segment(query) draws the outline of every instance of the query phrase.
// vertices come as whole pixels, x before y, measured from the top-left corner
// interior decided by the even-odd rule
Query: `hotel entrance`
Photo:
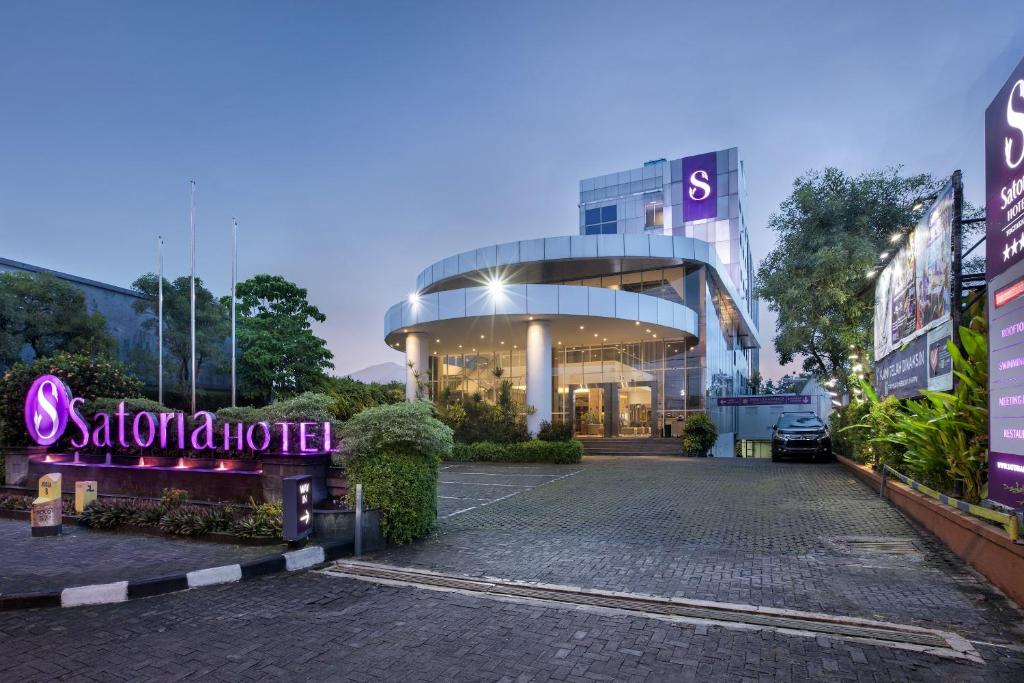
[[[619,383],[609,382],[583,387],[570,385],[569,392],[572,409],[574,431],[577,436],[589,437],[602,436],[651,436],[653,386],[632,386],[622,387]]]

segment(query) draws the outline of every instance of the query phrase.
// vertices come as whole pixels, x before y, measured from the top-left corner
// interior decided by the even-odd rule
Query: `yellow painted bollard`
[[[61,474],[53,474],[42,475],[39,480],[39,497],[33,501],[30,520],[32,536],[47,536],[60,535],[62,528]]]
[[[62,475],[58,473],[52,473],[40,477],[38,483],[38,500],[60,500],[62,493]]]
[[[97,499],[98,493],[98,486],[96,481],[80,481],[75,483],[75,512],[81,514],[89,504]]]

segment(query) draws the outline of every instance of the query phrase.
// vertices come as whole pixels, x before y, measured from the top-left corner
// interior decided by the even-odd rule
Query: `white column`
[[[536,320],[528,322],[526,350],[526,404],[534,408],[534,413],[527,415],[527,425],[529,433],[534,436],[538,433],[541,421],[551,421],[552,399],[552,349],[550,323],[545,320]]]
[[[429,378],[428,347],[427,334],[414,332],[406,334],[406,370],[407,374],[406,391],[406,399],[412,401],[418,399],[418,384],[415,374],[420,373],[420,382],[424,384],[424,397],[426,397],[426,384]]]

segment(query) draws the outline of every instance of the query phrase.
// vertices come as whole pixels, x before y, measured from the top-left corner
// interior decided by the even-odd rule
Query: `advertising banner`
[[[905,244],[879,275],[875,290],[874,329],[874,358],[881,361],[908,342],[951,319],[951,300],[953,193],[953,184],[949,182],[922,217]]]
[[[988,467],[989,499],[1012,508],[1024,508],[1024,60],[1022,60],[987,109],[985,120],[986,172],[986,233],[989,328],[989,429],[990,449]]]
[[[750,395],[746,396],[719,397],[717,400],[717,406],[755,406],[778,405],[809,405],[811,401],[811,396],[807,395]]]
[[[948,345],[951,340],[952,322],[948,320],[934,327],[924,335],[918,336],[899,349],[875,364],[875,389],[881,398],[890,395],[902,398],[909,398],[921,395],[921,390],[948,391],[953,389],[952,360]]]
[[[690,221],[704,219],[713,219],[717,217],[717,156],[715,152],[682,158],[683,188],[683,221]]]

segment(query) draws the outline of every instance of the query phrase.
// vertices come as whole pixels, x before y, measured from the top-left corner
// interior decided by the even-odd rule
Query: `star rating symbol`
[[[1005,245],[1003,251],[1004,261],[1008,261],[1011,256],[1015,256],[1020,251],[1024,251],[1024,235],[1021,236]]]

